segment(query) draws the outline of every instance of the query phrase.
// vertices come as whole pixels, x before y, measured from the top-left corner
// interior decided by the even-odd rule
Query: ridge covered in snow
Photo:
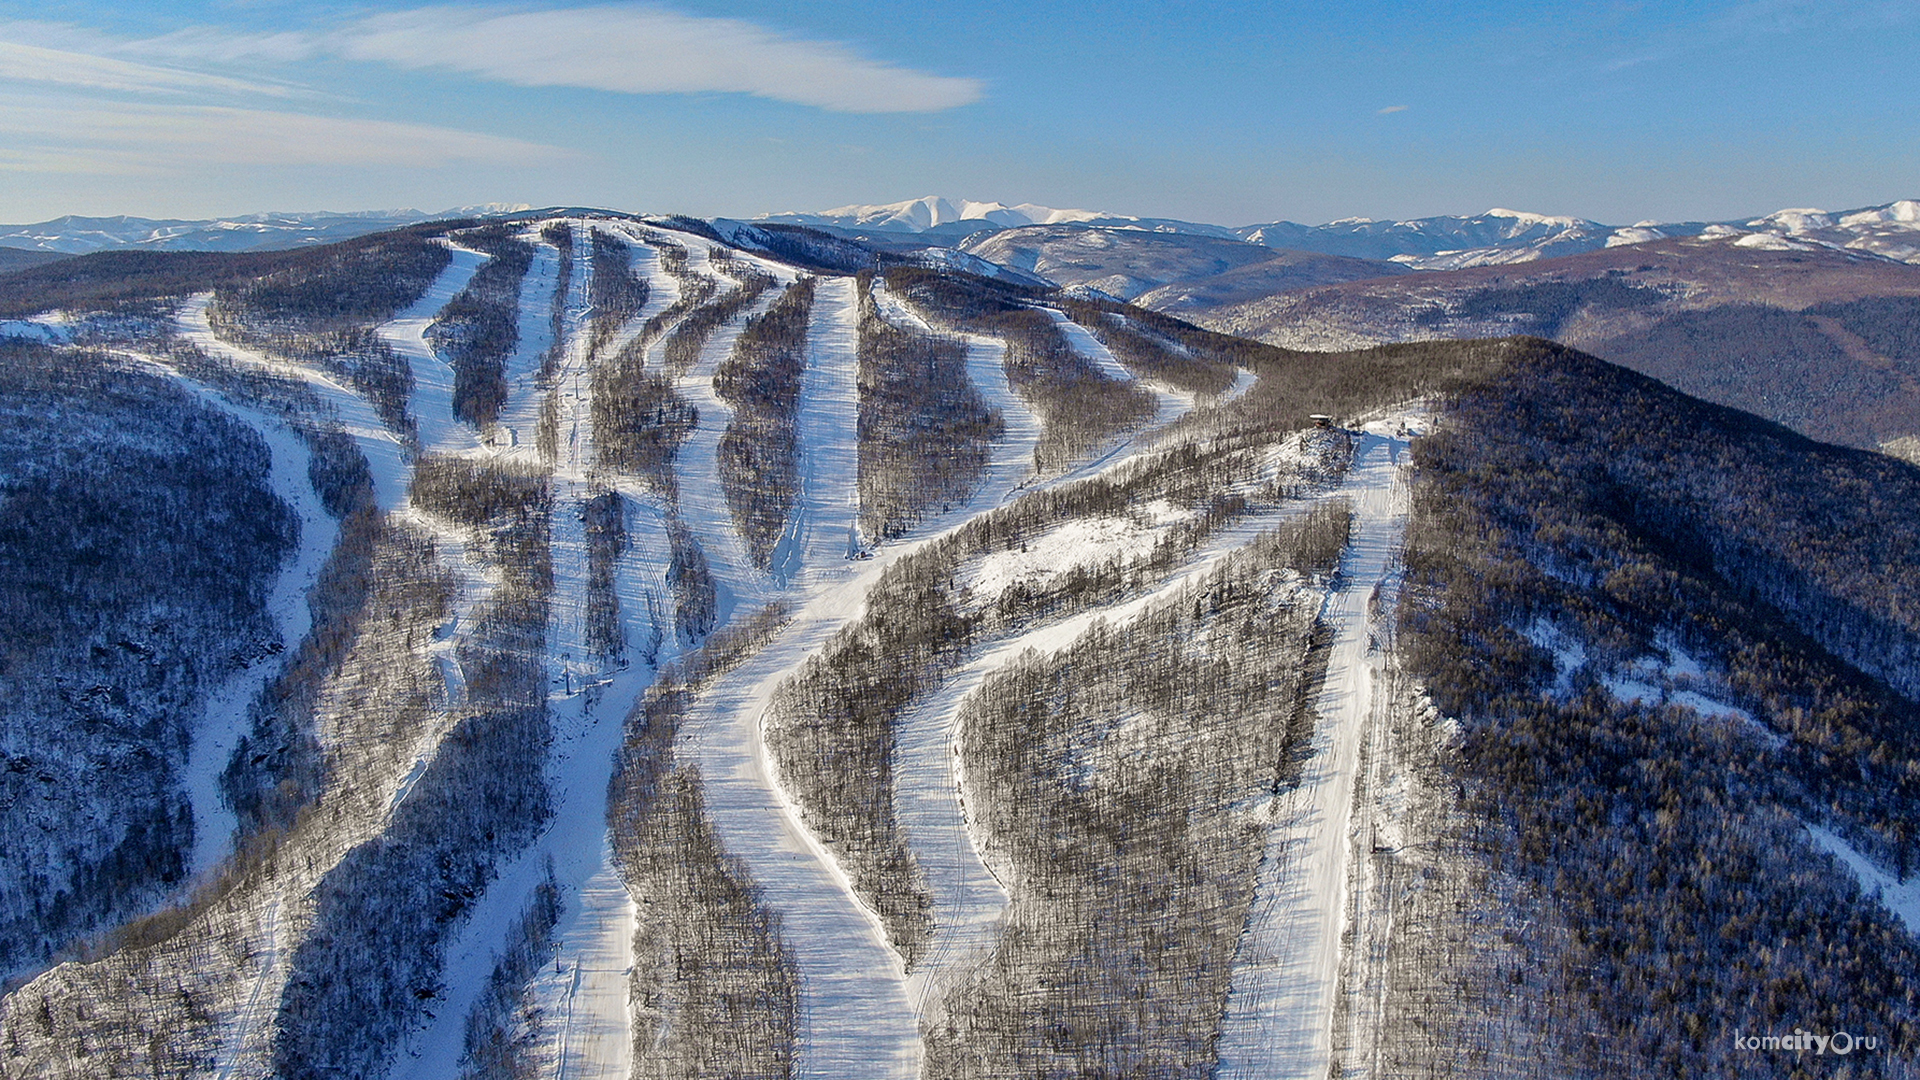
[[[1013,205],[930,196],[891,204],[846,206],[820,212],[768,214],[758,221],[914,237],[933,244],[955,243],[979,234],[1038,225],[1072,225],[1095,229],[1142,230],[1236,239],[1263,246],[1354,258],[1392,261],[1416,270],[1446,270],[1517,263],[1660,239],[1704,235],[1760,248],[1789,249],[1804,245],[1847,249],[1907,262],[1920,261],[1920,201],[1906,200],[1837,213],[1814,209],[1784,209],[1765,216],[1724,221],[1663,223],[1648,220],[1617,226],[1578,217],[1496,207],[1476,215],[1447,215],[1395,220],[1349,217],[1314,226],[1282,220],[1234,228],[1165,218],[1148,218],[1024,203]]]
[[[74,254],[122,248],[161,250],[224,251],[275,250],[328,243],[430,220],[494,215],[531,209],[525,204],[490,203],[427,213],[412,208],[348,212],[271,212],[207,220],[155,219],[125,216],[92,217],[69,215],[34,224],[0,225],[0,247]]]

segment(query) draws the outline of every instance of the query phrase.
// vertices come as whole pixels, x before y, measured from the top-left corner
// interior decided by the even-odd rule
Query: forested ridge
[[[1439,1015],[1485,1035],[1457,1062],[1409,1053],[1408,1070],[1433,1075],[1789,1075],[1795,1059],[1729,1053],[1734,1034],[1796,1028],[1875,1034],[1888,1055],[1861,1063],[1875,1071],[1911,1054],[1920,1035],[1920,950],[1909,932],[1810,841],[1805,825],[1825,825],[1902,876],[1913,872],[1920,789],[1920,709],[1914,702],[1914,590],[1920,579],[1906,517],[1920,496],[1920,470],[1875,454],[1818,444],[1767,421],[1688,398],[1641,376],[1541,340],[1505,342],[1506,361],[1448,398],[1438,432],[1415,444],[1417,476],[1400,631],[1405,668],[1461,730],[1434,786],[1457,793],[1451,824],[1429,837],[1441,860],[1407,914],[1432,919],[1438,902],[1474,882],[1483,916],[1508,927],[1503,944],[1424,952],[1412,938],[1394,947],[1426,959],[1425,977],[1403,990],[1400,1047],[1411,1045],[1414,1001],[1439,1002]],[[1434,936],[1468,942],[1458,910]],[[1516,990],[1534,1004],[1511,1010]]]
[[[1055,1077],[1908,1075],[1920,1042],[1920,939],[1849,867],[1913,882],[1920,856],[1920,468],[1821,441],[1539,338],[1429,341],[1317,353],[1227,336],[1088,291],[1050,290],[917,265],[804,230],[572,212],[431,225],[270,256],[71,258],[0,279],[0,309],[39,314],[49,344],[0,344],[0,599],[7,608],[0,841],[0,1074],[26,1076],[404,1076]],[[1885,297],[1717,315],[1731,351],[1762,326],[1920,375],[1915,301]],[[1632,321],[1672,296],[1625,276],[1592,284],[1494,282],[1452,313],[1546,334],[1599,312]],[[211,686],[262,662],[275,665],[227,717],[209,785],[180,779]],[[1845,1063],[1732,1049],[1733,1037],[1802,1029],[1876,1038]],[[211,819],[230,843],[191,881],[195,828]]]

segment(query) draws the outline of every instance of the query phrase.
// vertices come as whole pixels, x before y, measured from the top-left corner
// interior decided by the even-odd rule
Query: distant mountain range
[[[101,217],[66,216],[30,225],[0,225],[0,247],[74,255],[113,249],[138,248],[154,250],[223,251],[279,250],[333,242],[429,220],[513,212],[528,209],[525,205],[487,204],[429,213],[408,209],[355,212],[267,213],[212,220],[153,219],[123,216]]]
[[[808,226],[879,249],[959,248],[987,258],[985,238],[1010,231],[1046,227],[1051,238],[1083,230],[1170,234],[1396,264],[1410,270],[1447,270],[1523,262],[1660,239],[1699,236],[1724,239],[1746,247],[1780,250],[1830,248],[1863,252],[1903,262],[1920,263],[1920,200],[1904,200],[1843,212],[1790,208],[1755,218],[1712,222],[1605,224],[1585,219],[1496,208],[1477,215],[1388,220],[1349,218],[1318,225],[1281,221],[1237,227],[1022,203],[1013,205],[930,196],[896,203],[766,215],[753,223]],[[67,254],[124,248],[213,251],[277,250],[337,241],[427,220],[524,211],[525,205],[488,204],[428,213],[411,209],[337,213],[268,213],[207,220],[67,216],[31,225],[0,225],[0,247]],[[1081,283],[1069,272],[1059,284]]]
[[[1694,236],[1723,237],[1747,247],[1782,249],[1826,247],[1860,251],[1904,262],[1920,262],[1920,201],[1906,200],[1837,213],[1814,209],[1786,209],[1757,218],[1710,222],[1641,222],[1621,227],[1578,218],[1496,208],[1473,216],[1439,216],[1404,220],[1344,219],[1316,226],[1283,221],[1234,228],[1162,218],[1141,218],[1094,211],[928,197],[894,204],[844,207],[821,212],[768,215],[762,221],[810,226],[880,243],[961,244],[980,234],[1040,225],[1153,231],[1238,240],[1262,246],[1353,258],[1396,262],[1415,270],[1444,270],[1521,262],[1667,238]]]

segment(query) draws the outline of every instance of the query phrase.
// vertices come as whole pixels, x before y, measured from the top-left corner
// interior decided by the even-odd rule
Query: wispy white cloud
[[[862,113],[916,112],[948,109],[977,101],[983,90],[978,80],[929,74],[873,60],[840,43],[797,39],[742,20],[691,16],[651,6],[611,5],[530,11],[466,6],[437,6],[370,17],[331,36],[328,44],[349,58],[390,63],[405,68],[461,71],[516,85],[590,88],[623,93],[736,92],[838,111]]]
[[[294,91],[285,86],[123,60],[89,53],[0,40],[0,80],[46,83],[96,90],[143,93],[215,92],[285,96]]]
[[[330,56],[415,70],[446,70],[517,86],[582,88],[629,94],[739,93],[847,113],[936,112],[977,101],[984,90],[979,80],[932,74],[870,58],[844,43],[796,38],[744,20],[691,16],[648,4],[599,5],[537,10],[447,4],[369,16],[340,25],[259,33],[214,26],[193,27],[146,39],[118,38],[78,26],[26,20],[0,21],[0,59],[0,78],[30,79],[121,91],[217,90],[286,93],[286,87],[178,69],[259,70]]]
[[[472,162],[516,162],[572,156],[566,151],[522,140],[418,124],[216,106],[113,102],[48,94],[0,93],[0,170],[93,174],[173,174],[223,166],[387,166],[422,168]]]
[[[1402,104],[1384,107],[1378,110],[1378,115],[1387,115],[1407,111],[1410,106]]]

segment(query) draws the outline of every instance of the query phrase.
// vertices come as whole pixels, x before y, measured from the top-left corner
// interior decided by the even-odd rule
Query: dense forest
[[[1540,340],[1506,342],[1506,362],[1450,399],[1441,430],[1416,445],[1418,476],[1401,631],[1406,669],[1461,730],[1434,786],[1458,791],[1458,806],[1429,839],[1443,856],[1408,916],[1467,948],[1458,952],[1400,943],[1425,972],[1401,989],[1400,1010],[1435,1002],[1464,1030],[1489,1033],[1460,1059],[1468,1075],[1787,1075],[1793,1060],[1728,1054],[1732,1034],[1794,1028],[1872,1034],[1903,1058],[1920,1035],[1920,946],[1810,840],[1806,825],[1825,825],[1901,876],[1912,872],[1920,780],[1912,597],[1919,573],[1903,518],[1920,494],[1920,470],[1878,455],[1815,444],[1776,425],[1685,397],[1645,378]],[[1458,904],[1470,884],[1506,938],[1479,943],[1438,905]],[[1389,1021],[1408,1072],[1453,1074],[1447,1061],[1421,1058],[1410,1012]]]
[[[298,521],[267,485],[266,448],[249,428],[209,408],[162,375],[128,369],[101,354],[66,355],[38,345],[0,343],[0,610],[8,630],[0,636],[0,824],[0,979],[34,967],[86,935],[105,934],[182,883],[195,826],[177,787],[190,736],[208,693],[237,671],[262,659],[271,637],[263,607],[272,575],[297,541]]]

